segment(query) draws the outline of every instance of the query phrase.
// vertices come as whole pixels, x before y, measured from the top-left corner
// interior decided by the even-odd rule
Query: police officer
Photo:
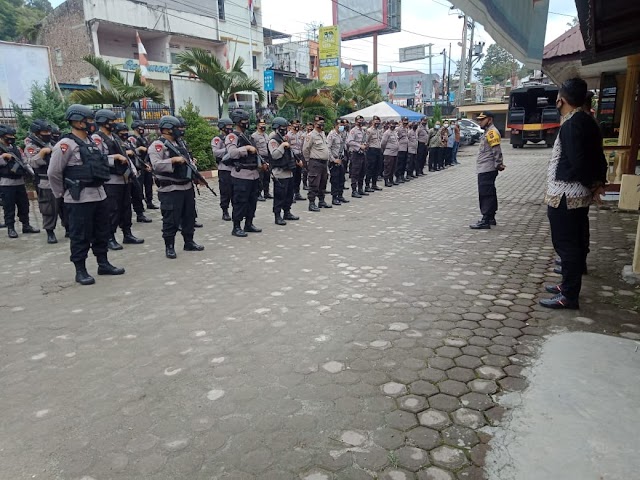
[[[56,198],[56,209],[60,217],[61,223],[65,230],[65,237],[68,238],[69,236],[68,223],[68,216],[66,211],[64,207],[64,200],[61,196],[61,198]],[[61,138],[61,132],[59,126],[54,123],[50,123],[51,129],[51,147],[55,146]]]
[[[435,171],[439,170],[439,166],[441,153],[440,144],[440,137],[439,133],[440,127],[440,121],[436,121],[433,128],[431,128],[429,132],[429,136],[428,147],[429,145],[428,161],[429,171],[435,172]]]
[[[180,128],[181,136],[176,140],[180,145],[188,154],[187,160],[192,164],[197,165],[197,159],[193,155],[190,147],[189,147],[185,138],[187,126],[187,123],[185,118],[181,116],[176,116],[180,123]],[[194,228],[202,228],[203,224],[198,221],[198,216],[197,203],[195,213],[196,218],[194,224]],[[191,189],[192,193],[194,197],[194,203],[196,194],[195,189]]]
[[[417,178],[417,175],[415,175],[416,167],[416,159],[418,146],[417,133],[417,122],[412,122],[408,131],[408,152],[406,174],[407,179],[412,178]]]
[[[268,147],[269,137],[266,133],[266,120],[262,118],[258,120],[257,130],[251,135],[253,143],[257,149],[260,156],[268,163],[270,162],[269,157],[269,151]],[[270,174],[268,170],[260,170],[260,176],[261,190],[257,201],[264,201],[273,198],[269,192]]]
[[[389,124],[389,128],[383,134],[381,142],[381,149],[383,150],[384,162],[384,169],[383,176],[386,187],[391,187],[399,184],[394,179],[396,168],[399,144],[396,129],[397,124],[393,119]]]
[[[409,125],[408,117],[404,116],[401,120],[402,123],[400,127],[396,129],[398,140],[398,153],[396,167],[396,181],[399,183],[404,183],[405,179],[404,174],[406,170],[408,153],[408,123]]]
[[[380,127],[381,121],[378,116],[373,116],[372,122],[371,126],[367,129],[367,141],[368,147],[366,155],[367,161],[367,168],[365,182],[365,192],[371,192],[383,189],[377,186],[378,175],[382,161],[381,141],[383,133],[382,129]]]
[[[60,132],[59,126],[54,123],[50,123],[51,131],[51,144],[52,146],[56,144],[60,139],[61,135],[61,130]]]
[[[220,197],[220,207],[222,210],[222,220],[227,221],[232,221],[228,211],[232,196],[232,187],[231,172],[233,167],[223,162],[223,159],[227,153],[227,149],[225,145],[225,137],[233,131],[233,123],[231,119],[227,118],[221,118],[218,123],[218,127],[220,134],[212,139],[211,144],[212,151],[217,163],[218,178]]]
[[[0,195],[4,208],[4,223],[8,230],[8,237],[17,239],[18,235],[14,227],[16,207],[18,211],[18,217],[23,226],[22,233],[39,233],[39,229],[32,227],[29,222],[29,203],[25,185],[24,176],[33,176],[33,170],[26,161],[20,149],[15,145],[16,139],[16,130],[12,127],[5,125],[0,125]]]
[[[483,111],[476,118],[481,126],[485,131],[479,146],[477,161],[478,187],[480,209],[482,214],[482,219],[475,224],[470,225],[470,229],[490,229],[492,225],[496,225],[495,215],[498,209],[498,202],[495,181],[499,172],[504,170],[503,157],[500,144],[501,140],[499,131],[493,123],[494,114],[490,111]]]
[[[328,176],[328,161],[330,156],[326,138],[324,131],[325,121],[324,117],[320,116],[315,116],[314,120],[315,124],[314,130],[306,137],[303,149],[303,154],[308,163],[309,195],[308,193],[309,205],[309,211],[317,212],[322,208],[332,208],[331,205],[325,202],[325,193]],[[315,200],[316,196],[320,201],[316,207]]]
[[[143,160],[137,155],[135,145],[129,140],[134,138],[130,136],[129,129],[126,123],[117,123],[114,130],[115,137],[120,140],[121,144],[132,164],[132,173],[130,176],[131,201],[138,223],[151,223],[152,219],[148,218],[144,213],[145,211],[143,204],[144,195],[142,183],[142,172],[151,167],[144,164]]]
[[[427,117],[423,117],[420,122],[416,131],[418,144],[416,160],[416,173],[419,177],[425,175],[424,170],[426,163],[428,143],[429,135],[427,121]]]
[[[146,123],[141,120],[136,120],[130,125],[133,133],[129,138],[129,141],[134,148],[137,156],[142,159],[144,163],[148,165],[148,153],[149,141],[145,135]],[[153,203],[153,176],[151,168],[143,168],[139,178],[144,190],[144,194],[147,209],[158,209],[158,206]]]
[[[51,126],[47,121],[40,119],[35,119],[30,126],[30,134],[25,140],[25,155],[28,162],[34,170],[37,196],[39,209],[43,219],[43,226],[47,234],[47,243],[52,244],[57,243],[57,239],[54,231],[56,226],[58,213],[57,202],[52,192],[47,174],[47,171],[50,161],[52,149],[51,140]]]
[[[344,167],[344,160],[345,142],[341,134],[344,130],[343,121],[336,119],[334,127],[327,136],[327,140],[330,156],[329,168],[332,199],[332,205],[340,206],[343,203],[349,203],[349,200],[345,199],[343,195],[344,189],[345,172]]]
[[[233,220],[233,226],[232,235],[239,237],[246,237],[248,232],[257,233],[262,231],[253,224],[258,198],[260,191],[259,171],[269,166],[259,164],[257,150],[245,132],[249,126],[249,114],[241,109],[235,109],[232,114],[231,118],[235,125],[234,131],[225,137],[225,143],[229,156],[227,163],[234,166],[231,173],[233,189],[233,196],[232,200],[233,208],[232,216]],[[242,220],[246,220],[244,229],[240,228]]]
[[[56,198],[63,198],[68,215],[71,253],[70,260],[74,263],[76,272],[75,281],[83,285],[93,284],[96,280],[86,271],[86,259],[90,247],[96,257],[98,265],[97,275],[120,275],[125,273],[124,269],[113,266],[108,260],[107,242],[111,234],[109,218],[110,214],[103,183],[110,179],[109,163],[106,157],[96,145],[90,140],[89,133],[92,129],[94,116],[93,111],[86,106],[74,104],[66,110],[65,117],[73,130],[53,147],[49,166],[47,171],[51,189]]]
[[[355,198],[360,198],[365,195],[370,195],[363,189],[366,165],[367,134],[363,127],[364,117],[358,115],[355,120],[356,126],[350,130],[347,139],[346,144],[349,151],[350,159],[350,168],[349,173],[352,192],[351,196]]]
[[[193,193],[193,184],[188,166],[189,155],[183,145],[178,142],[182,135],[179,120],[173,116],[164,116],[160,119],[158,127],[162,136],[149,146],[149,156],[155,177],[163,222],[162,229],[162,234],[165,244],[165,254],[168,259],[175,259],[177,255],[175,249],[175,239],[176,233],[180,228],[184,241],[184,251],[201,251],[205,248],[194,241],[195,221],[195,197]]]
[[[130,179],[132,178],[132,171],[130,161],[125,150],[113,135],[117,118],[116,114],[110,110],[102,109],[95,112],[95,122],[100,129],[91,137],[103,154],[107,155],[111,177],[104,185],[110,211],[111,236],[108,242],[109,250],[122,250],[122,245],[117,242],[115,236],[116,231],[119,225],[123,232],[123,244],[143,244],[144,240],[138,238],[132,234],[132,212]]]
[[[299,220],[299,217],[292,214],[291,209],[294,194],[293,189],[293,173],[297,165],[301,165],[301,161],[296,161],[291,152],[291,146],[288,140],[287,133],[287,129],[288,121],[282,117],[275,117],[272,123],[273,130],[269,137],[268,149],[270,154],[272,171],[274,176],[274,195],[273,210],[275,218],[275,224],[281,226],[286,225],[286,220]],[[281,215],[284,210],[284,217]]]

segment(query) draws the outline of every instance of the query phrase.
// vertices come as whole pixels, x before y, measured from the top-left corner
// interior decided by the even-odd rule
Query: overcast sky
[[[428,60],[414,62],[400,63],[398,59],[398,48],[424,44],[433,43],[432,51],[435,55],[451,45],[451,59],[458,60],[461,54],[461,47],[457,45],[462,35],[462,20],[458,18],[458,12],[450,10],[450,4],[445,0],[402,0],[402,32],[380,36],[378,42],[378,63],[380,72],[418,69],[428,73]],[[293,35],[304,35],[306,25],[313,21],[327,25],[332,25],[332,0],[314,0],[312,9],[309,3],[299,0],[262,0],[263,26]],[[575,0],[550,0],[545,45],[569,29],[568,24],[576,14]],[[342,57],[344,63],[368,63],[371,67],[373,58],[372,39],[367,39],[342,42]],[[485,42],[485,50],[494,41],[481,26],[477,26],[474,37],[474,42]],[[442,72],[444,58],[439,54],[432,59],[433,72]],[[226,0],[230,3],[245,4],[247,0]],[[60,4],[63,0],[50,0],[54,7]]]

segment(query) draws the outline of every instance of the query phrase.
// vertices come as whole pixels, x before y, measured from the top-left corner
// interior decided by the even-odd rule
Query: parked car
[[[483,133],[481,128],[479,132],[474,128],[468,127],[460,123],[460,132],[461,136],[460,141],[461,145],[469,146],[479,142]]]
[[[132,108],[132,116],[134,120],[142,120],[152,122],[150,123],[156,122],[163,116],[168,115],[172,115],[171,108],[165,105],[154,102],[148,99],[146,102],[140,101],[132,102],[131,106]]]

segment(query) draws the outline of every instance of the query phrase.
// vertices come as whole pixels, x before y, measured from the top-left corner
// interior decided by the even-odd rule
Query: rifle
[[[204,185],[213,195],[217,197],[217,193],[213,190],[207,181],[197,169],[191,157],[188,153],[186,157],[169,141],[165,141],[164,143],[167,148],[171,151],[174,156],[182,157],[186,161],[185,165],[186,165],[193,179],[197,180],[196,181],[196,189],[199,195],[200,193],[198,187],[197,189],[198,184]],[[184,149],[188,152],[186,148]]]
[[[52,148],[50,147],[46,147],[45,143],[40,140],[37,136],[33,135],[29,135],[28,139],[38,146],[40,149],[45,148]],[[48,179],[45,167],[45,173],[41,173],[41,171],[36,172],[36,169],[34,169],[34,182],[35,186],[38,186],[43,176]],[[48,153],[43,159],[48,167],[50,161],[51,153]],[[42,167],[38,167],[39,171]]]
[[[274,176],[274,175],[269,162],[266,162],[263,157],[259,154],[258,150],[253,141],[242,132],[241,134],[245,141],[249,142],[250,145],[254,147],[256,151],[255,154],[257,156],[258,164],[258,169],[261,169],[262,165],[266,165],[271,178],[273,179],[274,183],[278,183],[279,186],[281,182]]]
[[[13,174],[18,175],[26,175],[30,179],[35,179],[36,175],[32,167],[29,165],[23,162],[21,158],[13,152],[7,150],[4,146],[0,144],[0,152],[10,154],[13,159],[14,165],[9,169]],[[24,173],[20,174],[20,172],[21,169]]]

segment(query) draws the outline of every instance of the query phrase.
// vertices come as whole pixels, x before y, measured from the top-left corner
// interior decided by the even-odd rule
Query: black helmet
[[[160,130],[165,129],[172,129],[181,127],[180,120],[174,116],[167,115],[162,117],[161,118],[158,124],[158,127]]]
[[[95,119],[96,123],[100,125],[108,123],[110,121],[114,121],[117,119],[117,115],[113,111],[105,109],[101,109],[95,112]]]
[[[245,111],[241,109],[236,109],[231,113],[231,118],[234,124],[238,124],[243,121],[247,121],[250,119],[249,114]]]
[[[88,118],[94,118],[94,112],[88,107],[84,105],[77,104],[73,104],[68,107],[65,113],[65,121],[79,121],[84,120]]]
[[[220,119],[217,124],[219,129],[222,130],[225,128],[234,126],[233,125],[233,121],[229,118],[225,117]]]
[[[281,117],[275,117],[272,122],[272,127],[274,130],[280,128],[285,128],[287,127],[289,123],[285,118]]]
[[[177,118],[179,120],[181,128],[182,127],[186,127],[187,125],[187,123],[185,119],[181,116],[177,116],[174,118]]]
[[[31,124],[30,128],[30,132],[34,133],[38,133],[42,131],[50,131],[51,129],[51,125],[46,121],[42,119],[35,119]]]
[[[129,128],[127,124],[123,122],[118,122],[120,123],[116,123],[115,126],[114,130],[116,133],[124,131],[129,131]]]
[[[59,135],[61,133],[59,127],[55,123],[51,123],[50,126],[52,134],[54,135],[58,134]]]
[[[7,135],[15,135],[16,133],[16,129],[8,125],[4,125],[0,124],[0,137]]]
[[[144,121],[140,120],[134,120],[131,126],[132,129],[136,130],[140,128],[146,128],[146,125]]]

